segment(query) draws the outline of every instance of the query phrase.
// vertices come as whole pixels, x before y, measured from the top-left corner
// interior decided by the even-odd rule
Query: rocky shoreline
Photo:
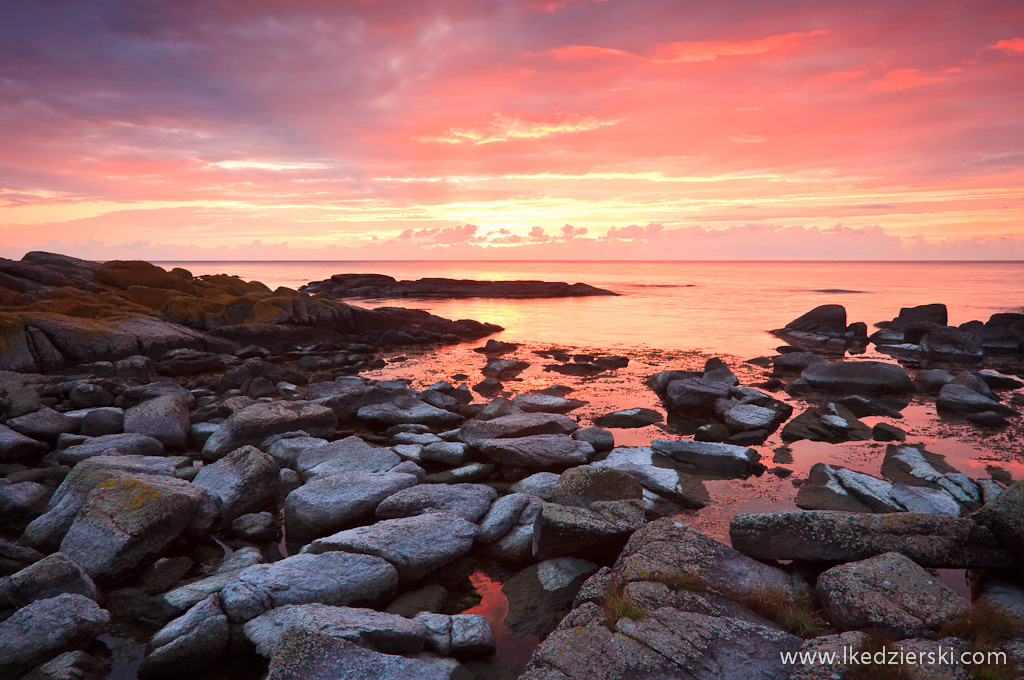
[[[574,283],[522,280],[496,281],[466,280],[443,278],[425,278],[417,280],[397,280],[393,277],[379,274],[337,274],[328,279],[306,284],[299,289],[312,294],[325,293],[337,298],[368,298],[372,299],[417,298],[492,298],[517,299],[604,296],[614,296],[618,293],[581,283]]]
[[[394,309],[364,310],[331,299],[223,277],[193,277],[140,263],[92,263],[36,252],[21,262],[0,261],[3,334],[0,380],[0,678],[105,678],[112,666],[104,634],[131,635],[146,641],[138,677],[553,679],[676,678],[861,678],[871,665],[817,664],[781,656],[802,651],[1004,652],[1004,662],[983,666],[906,664],[906,678],[1015,678],[1024,668],[1024,483],[994,468],[987,477],[969,477],[894,424],[911,403],[934,403],[941,416],[982,431],[1019,430],[1022,315],[1000,315],[952,329],[936,305],[905,310],[871,337],[837,305],[821,306],[775,332],[791,344],[746,364],[764,380],[742,386],[739,367],[713,357],[699,370],[674,369],[650,374],[646,384],[663,408],[620,408],[580,423],[587,387],[630,367],[630,357],[552,349],[533,352],[545,371],[579,384],[524,392],[517,381],[533,362],[516,345],[492,339],[480,347],[479,364],[418,390],[407,380],[374,380],[363,374],[384,365],[381,349],[479,339],[497,327]],[[797,482],[797,511],[737,514],[729,523],[730,546],[687,525],[687,518],[713,502],[707,480],[793,474],[757,448],[779,435],[783,442],[874,441],[885,447],[879,476],[820,462]],[[542,640],[524,670],[502,657],[494,623],[477,611],[479,574],[502,570],[509,630]],[[935,569],[968,570],[971,600],[945,586]],[[648,426],[666,433],[639,446],[615,446],[618,434]],[[874,345],[907,363],[836,360]],[[132,344],[121,338],[147,328]]]

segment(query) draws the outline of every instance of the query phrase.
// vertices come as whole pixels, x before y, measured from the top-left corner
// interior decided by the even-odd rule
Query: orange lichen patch
[[[121,289],[126,289],[131,286],[142,286],[154,288],[168,288],[190,294],[195,294],[195,283],[179,276],[173,275],[161,268],[144,261],[124,261],[116,260],[102,264],[95,274],[96,280]]]
[[[204,328],[207,315],[223,317],[226,311],[226,304],[195,297],[178,296],[168,300],[161,310],[166,320],[196,328]]]
[[[160,310],[172,299],[180,296],[179,291],[141,286],[129,286],[124,293],[124,297],[133,302],[151,309]]]
[[[122,306],[109,305],[86,299],[76,299],[72,297],[41,300],[34,303],[30,308],[31,312],[47,315],[60,315],[88,319],[121,319],[130,316]]]
[[[208,275],[201,277],[201,281],[212,285],[219,289],[233,293],[237,295],[244,295],[249,293],[266,292],[270,290],[263,284],[259,282],[247,282],[236,276],[231,276],[223,274],[217,274],[215,275]]]
[[[29,296],[5,289],[0,289],[0,306],[9,307],[13,307],[22,306],[30,303],[33,299]]]
[[[303,294],[296,290],[282,286],[273,291],[273,296],[278,298],[289,299],[289,300],[301,297]]]
[[[289,318],[288,312],[275,303],[274,305],[274,297],[269,299],[256,302],[252,309],[248,320],[253,323],[281,323],[286,322]],[[279,304],[285,301],[278,300]]]

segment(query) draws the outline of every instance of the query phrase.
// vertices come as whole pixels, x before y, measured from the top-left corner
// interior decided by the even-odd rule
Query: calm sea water
[[[765,332],[781,326],[817,305],[836,302],[847,307],[849,321],[874,322],[893,318],[901,307],[942,301],[948,306],[951,325],[987,317],[994,312],[1020,310],[1024,304],[1024,262],[485,262],[477,261],[165,262],[162,267],[182,266],[196,274],[226,273],[276,286],[295,287],[339,273],[384,273],[402,280],[435,277],[492,280],[530,279],[587,283],[621,293],[620,297],[520,300],[350,300],[366,306],[393,305],[426,309],[447,318],[468,318],[500,324],[506,330],[501,339],[605,348],[647,347],[678,350],[699,349],[740,356],[765,354],[779,343]]]

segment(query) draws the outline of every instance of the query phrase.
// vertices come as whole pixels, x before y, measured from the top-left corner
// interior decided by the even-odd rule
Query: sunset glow
[[[95,259],[573,259],[1024,259],[1024,5],[1014,0],[969,2],[680,2],[676,0],[445,0],[181,2],[93,0],[78,2],[5,2],[0,39],[0,257],[42,248]]]

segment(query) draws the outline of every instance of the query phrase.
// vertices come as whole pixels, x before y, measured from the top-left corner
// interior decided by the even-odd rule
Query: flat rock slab
[[[923,567],[940,568],[1008,567],[1013,562],[1010,553],[999,545],[989,530],[968,519],[916,513],[871,514],[811,511],[790,511],[786,512],[737,515],[730,524],[731,545],[744,554],[762,560],[786,559],[817,562],[848,562],[865,559],[889,552],[899,552]]]
[[[427,635],[427,629],[424,624],[401,616],[364,608],[342,607],[319,604],[288,605],[274,609],[246,623],[244,629],[246,637],[255,645],[257,653],[266,658],[272,658],[277,651],[285,631],[294,627],[334,638],[343,639],[382,652],[401,654],[422,651]]]
[[[752,448],[714,442],[704,442],[689,440],[659,440],[651,441],[651,448],[657,453],[702,469],[741,474],[750,474],[760,459],[760,455]]]
[[[583,464],[594,454],[594,448],[590,443],[576,440],[565,434],[541,434],[510,438],[503,438],[479,440],[474,444],[486,457],[503,464],[534,469],[552,467],[560,467]]]
[[[637,407],[618,411],[597,417],[593,421],[596,426],[610,428],[639,428],[661,422],[665,419],[661,413],[653,409]]]
[[[463,555],[471,548],[478,530],[476,525],[460,517],[442,512],[435,512],[412,517],[384,520],[372,525],[340,532],[328,537],[317,539],[302,549],[304,553],[325,553],[329,551],[342,551],[381,557],[395,566],[402,581],[414,581],[423,577]]]
[[[411,395],[398,395],[393,401],[385,403],[367,405],[358,409],[357,414],[358,419],[386,425],[420,424],[432,427],[453,427],[462,423],[463,418],[457,414],[431,405]]]
[[[747,678],[786,678],[791,669],[782,663],[780,653],[799,650],[803,640],[777,630],[728,617],[717,617],[681,612],[664,606],[637,620],[625,618],[619,620],[611,632],[599,615],[585,625],[557,629],[537,649],[520,680],[620,680],[624,678],[655,678],[697,680],[717,680]]]
[[[87,459],[102,455],[112,456],[119,455],[162,456],[165,451],[164,445],[157,439],[140,433],[122,433],[105,435],[89,439],[79,444],[67,447],[58,453],[58,460],[63,464],[74,465]]]
[[[792,578],[780,569],[762,563],[743,554],[687,525],[665,518],[647,524],[632,536],[615,563],[615,568],[627,581],[644,580],[655,574],[667,576],[690,573],[699,576],[713,590],[723,593],[753,593],[778,588],[789,591],[793,589]]]
[[[445,512],[461,517],[467,521],[476,523],[484,516],[497,496],[497,492],[493,488],[478,484],[425,484],[398,491],[384,500],[377,506],[375,513],[379,519],[390,519],[413,516],[431,512]]]
[[[260,564],[245,569],[224,586],[220,597],[225,612],[233,623],[244,623],[272,609],[286,605],[317,603],[342,606],[378,603],[393,596],[397,583],[397,575],[393,566],[379,557],[341,552],[333,552],[318,555],[310,554],[295,555],[270,564]]]
[[[439,667],[424,661],[396,655],[385,654],[364,648],[349,641],[312,632],[299,627],[285,632],[268,669],[267,680],[411,680],[450,680],[450,674]]]
[[[936,577],[899,553],[886,553],[869,559],[840,565],[827,570],[819,576],[816,587],[829,620],[841,630],[874,628],[892,637],[901,638],[923,636],[936,631],[946,622],[970,610],[970,603],[938,581]]]
[[[269,436],[290,432],[303,431],[314,437],[331,437],[338,423],[335,413],[329,408],[317,404],[296,402],[276,401],[251,405],[229,416],[209,438],[203,448],[203,456],[208,460],[216,460],[246,444],[258,445]]]
[[[516,413],[484,421],[473,420],[467,423],[461,428],[459,437],[461,441],[474,446],[478,441],[502,438],[519,438],[532,435],[551,434],[570,435],[580,427],[574,419],[566,415],[543,413]]]
[[[400,457],[389,449],[373,447],[358,437],[350,436],[338,441],[319,443],[303,448],[297,453],[292,466],[306,479],[328,474],[386,472],[401,462]]]
[[[597,501],[588,508],[559,505],[555,503],[543,503],[534,528],[533,545],[534,558],[541,560],[570,555],[583,557],[615,554],[633,532],[644,524],[644,513],[638,501]]]
[[[362,518],[370,517],[381,502],[392,495],[417,484],[417,478],[411,474],[389,473],[357,473],[321,475],[288,494],[285,503],[285,527],[289,540],[304,542],[319,537],[331,534],[349,526]]]
[[[917,389],[904,368],[896,364],[872,361],[845,361],[835,362],[811,363],[801,373],[801,377],[815,389],[831,392],[863,394],[913,394]]]

